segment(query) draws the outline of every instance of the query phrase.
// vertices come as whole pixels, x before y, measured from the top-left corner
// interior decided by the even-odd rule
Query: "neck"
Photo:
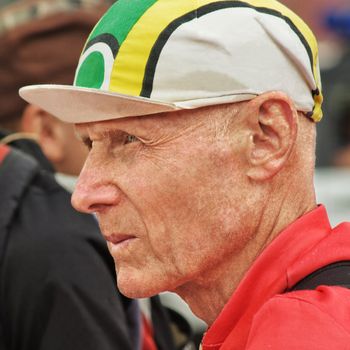
[[[246,248],[238,256],[230,257],[221,264],[217,266],[213,266],[212,269],[208,270],[197,279],[180,286],[174,292],[178,294],[189,306],[194,314],[205,322],[210,326],[215,320],[227,302],[239,283],[250,264],[254,260],[253,256],[249,256]]]
[[[301,216],[316,207],[315,196],[313,190],[308,197],[302,192],[303,196],[299,198],[292,198],[294,194],[299,192],[294,192],[287,189],[284,194],[279,190],[280,200],[271,202],[272,198],[269,200],[264,200],[265,205],[261,211],[259,216],[255,214],[257,220],[252,237],[240,252],[226,258],[218,265],[208,269],[197,278],[177,288],[175,291],[180,297],[186,301],[194,314],[204,321],[210,326],[215,320],[236,289],[242,279],[249,268],[267,245],[287,226]],[[274,207],[270,203],[275,203]]]

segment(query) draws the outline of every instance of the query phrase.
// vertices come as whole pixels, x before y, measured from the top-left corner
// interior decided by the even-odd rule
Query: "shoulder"
[[[315,290],[307,290],[299,291],[278,295],[267,301],[255,316],[253,320],[248,342],[248,350],[265,348],[272,349],[328,349],[332,348],[343,349],[350,349],[350,290],[339,287],[320,286]]]
[[[82,259],[91,264],[105,264],[105,260],[109,258],[105,243],[100,233],[97,222],[92,215],[82,214],[74,210],[70,202],[70,194],[56,183],[52,174],[39,170],[27,185],[20,198],[16,198],[17,204],[10,221],[6,226],[1,228],[1,234],[7,237],[3,244],[4,262],[8,263],[7,267],[20,265],[25,266],[33,272],[39,270],[43,272],[59,265],[63,270],[63,265],[73,265]]]
[[[51,240],[62,239],[68,234],[71,239],[79,235],[87,236],[89,230],[98,231],[97,221],[91,215],[78,213],[72,206],[70,201],[71,195],[64,189],[55,182],[53,175],[45,172],[39,172],[33,181],[28,186],[24,194],[19,203],[14,224],[20,225],[22,230],[26,231],[30,231],[29,234],[33,233],[35,236],[40,237],[39,232],[49,236]],[[60,237],[56,236],[60,232]],[[74,233],[73,237],[69,234]]]
[[[48,297],[53,293],[59,298],[75,299],[74,295],[78,293],[91,303],[95,303],[94,298],[100,298],[101,304],[109,302],[114,305],[113,299],[116,293],[114,264],[94,217],[76,212],[70,205],[70,194],[53,182],[53,179],[40,175],[28,188],[21,200],[16,213],[6,231],[7,238],[2,246],[1,283],[8,286],[6,294],[12,300],[24,300],[26,295]]]

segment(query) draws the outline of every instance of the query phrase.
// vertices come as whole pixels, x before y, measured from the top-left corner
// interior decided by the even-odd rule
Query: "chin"
[[[129,298],[147,298],[158,294],[166,290],[158,283],[155,283],[155,279],[151,277],[147,279],[144,275],[140,276],[135,276],[130,273],[123,273],[121,270],[117,275],[117,283],[119,291],[125,296]]]

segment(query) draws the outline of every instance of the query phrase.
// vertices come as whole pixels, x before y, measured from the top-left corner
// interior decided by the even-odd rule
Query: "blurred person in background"
[[[350,167],[350,3],[348,6],[342,10],[334,11],[329,13],[327,19],[327,25],[343,43],[343,53],[337,64],[327,70],[323,71],[324,90],[328,92],[328,97],[325,101],[325,111],[329,116],[333,123],[331,128],[326,136],[333,139],[334,146],[330,155],[330,165],[337,167]]]
[[[349,93],[348,100],[343,102],[339,115],[338,133],[340,137],[339,142],[339,146],[335,154],[334,161],[334,165],[338,167],[343,167],[350,168],[350,87],[347,93]]]
[[[343,152],[344,141],[342,128],[344,124],[344,112],[349,100],[350,92],[350,7],[349,0],[282,0],[282,2],[303,16],[304,20],[308,23],[318,39],[320,50],[320,65],[325,99],[323,108],[324,114],[328,117],[318,127],[318,138],[320,141],[317,145],[316,152],[317,156],[316,163],[317,167],[344,166],[345,155]]]
[[[25,103],[18,97],[18,88],[24,84],[34,81],[43,83],[48,82],[69,83],[73,80],[75,65],[81,51],[85,38],[108,5],[108,1],[14,1],[0,9],[0,143],[0,197],[0,349],[13,350],[28,349],[140,350],[170,349],[181,348],[189,341],[179,329],[176,333],[180,339],[175,347],[169,324],[168,316],[157,297],[139,302],[123,297],[116,288],[114,264],[94,217],[76,212],[70,205],[70,192],[86,157],[87,151],[76,138],[72,126],[59,121],[37,106]]]

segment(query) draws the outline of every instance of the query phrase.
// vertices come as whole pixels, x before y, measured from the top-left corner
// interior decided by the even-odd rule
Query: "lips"
[[[107,241],[116,245],[128,240],[136,238],[134,237],[136,236],[125,234],[113,234],[109,235],[106,235],[104,236]]]

